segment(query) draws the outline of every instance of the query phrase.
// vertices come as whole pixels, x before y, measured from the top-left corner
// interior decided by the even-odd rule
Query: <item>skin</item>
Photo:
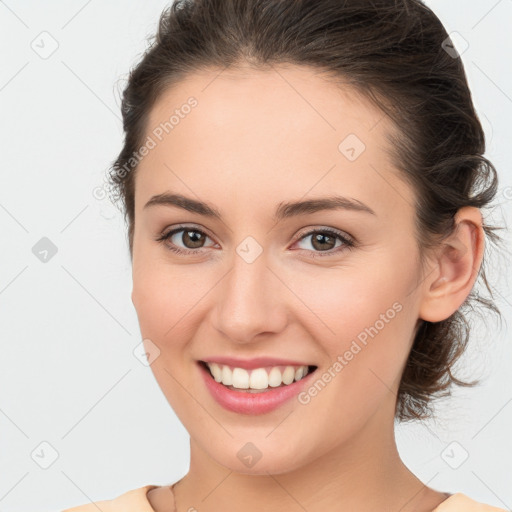
[[[390,162],[385,135],[395,128],[383,113],[348,87],[339,88],[312,69],[282,65],[265,71],[239,67],[236,71],[205,70],[194,74],[166,91],[152,109],[147,134],[194,95],[199,104],[142,159],[136,174],[132,299],[147,349],[161,351],[150,366],[165,396],[190,435],[190,470],[174,489],[179,512],[194,507],[202,512],[239,510],[242,503],[245,511],[278,510],[296,511],[359,510],[431,511],[447,497],[424,484],[401,462],[394,437],[394,414],[398,385],[420,319],[440,322],[457,310],[470,292],[482,260],[484,238],[481,213],[472,207],[458,211],[455,234],[428,256],[426,267],[422,269],[414,229],[414,191],[404,182]],[[210,396],[196,366],[196,360],[219,354],[248,358],[262,355],[292,358],[318,366],[318,376],[328,369],[365,328],[374,324],[396,302],[403,308],[307,405],[293,399],[270,413],[252,417],[225,410]],[[271,217],[280,202],[329,196],[336,193],[367,204],[376,214],[342,209],[305,214],[276,224]],[[150,197],[169,191],[207,202],[222,213],[222,221],[166,205],[143,208]],[[182,231],[166,242],[155,241],[159,234],[182,223],[207,233],[198,255],[177,255],[168,248],[173,242],[184,251],[195,247]],[[333,228],[357,240],[357,246],[336,251],[344,242],[325,247],[332,254],[325,255],[305,232]],[[341,141],[352,132],[367,146],[355,161],[350,161],[337,149]],[[235,250],[250,235],[264,250],[254,262],[248,264]],[[152,506],[159,512],[172,509],[169,488],[162,487],[147,493]],[[252,468],[245,467],[236,454],[249,441],[263,454]]]

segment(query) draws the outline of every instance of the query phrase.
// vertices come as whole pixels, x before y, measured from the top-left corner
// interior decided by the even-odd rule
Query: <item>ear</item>
[[[483,258],[485,235],[482,225],[482,216],[480,210],[474,207],[464,207],[459,210],[455,217],[455,229],[451,236],[442,242],[439,248],[434,250],[435,255],[432,260],[431,270],[422,286],[423,290],[419,313],[421,319],[431,322],[438,322],[446,319],[460,307],[470,293],[476,280]]]

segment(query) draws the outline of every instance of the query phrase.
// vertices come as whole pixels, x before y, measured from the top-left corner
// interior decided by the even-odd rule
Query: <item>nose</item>
[[[288,321],[288,317],[286,293],[291,293],[268,265],[268,261],[262,253],[255,261],[249,263],[236,254],[232,268],[222,280],[217,287],[216,303],[213,318],[214,327],[230,341],[238,343],[248,343],[261,339],[262,335],[275,335],[284,330]]]

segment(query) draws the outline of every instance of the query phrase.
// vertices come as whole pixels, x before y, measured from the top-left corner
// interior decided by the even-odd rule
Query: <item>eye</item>
[[[312,258],[329,256],[354,247],[356,242],[350,237],[338,231],[331,228],[323,228],[321,229],[311,230],[301,235],[296,243],[304,242],[308,237],[312,237],[310,244],[314,250],[303,249],[310,253]],[[204,247],[205,239],[210,238],[206,233],[192,226],[179,226],[179,227],[159,235],[155,240],[164,243],[173,252],[184,255],[194,255],[201,252]],[[179,241],[186,246],[183,248],[179,247],[176,243]],[[338,241],[341,242],[336,246]],[[175,236],[179,234],[182,236]]]
[[[309,231],[304,234],[299,238],[298,242],[301,242],[312,236],[310,244],[314,249],[319,249],[316,251],[307,251],[312,253],[311,256],[315,258],[329,256],[336,254],[346,249],[352,249],[355,245],[355,241],[343,233],[331,228],[324,228],[320,229]],[[340,245],[336,246],[336,241],[340,241]]]
[[[172,251],[179,254],[195,254],[201,252],[202,245],[204,242],[205,238],[210,238],[204,232],[191,226],[180,226],[166,233],[163,233],[155,240],[159,242],[165,242],[167,247]],[[180,239],[181,243],[185,244],[185,248],[181,248],[175,244]],[[175,236],[181,232],[181,236]]]

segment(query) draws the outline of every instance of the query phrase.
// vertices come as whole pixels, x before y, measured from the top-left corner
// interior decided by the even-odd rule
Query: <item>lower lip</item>
[[[222,384],[217,382],[211,375],[208,369],[204,367],[202,363],[198,363],[200,370],[205,382],[206,386],[216,401],[227,410],[238,413],[252,415],[264,414],[277,408],[292,398],[299,394],[302,389],[309,381],[314,372],[310,373],[305,377],[288,385],[274,388],[270,388],[266,391],[255,393],[231,390]]]

